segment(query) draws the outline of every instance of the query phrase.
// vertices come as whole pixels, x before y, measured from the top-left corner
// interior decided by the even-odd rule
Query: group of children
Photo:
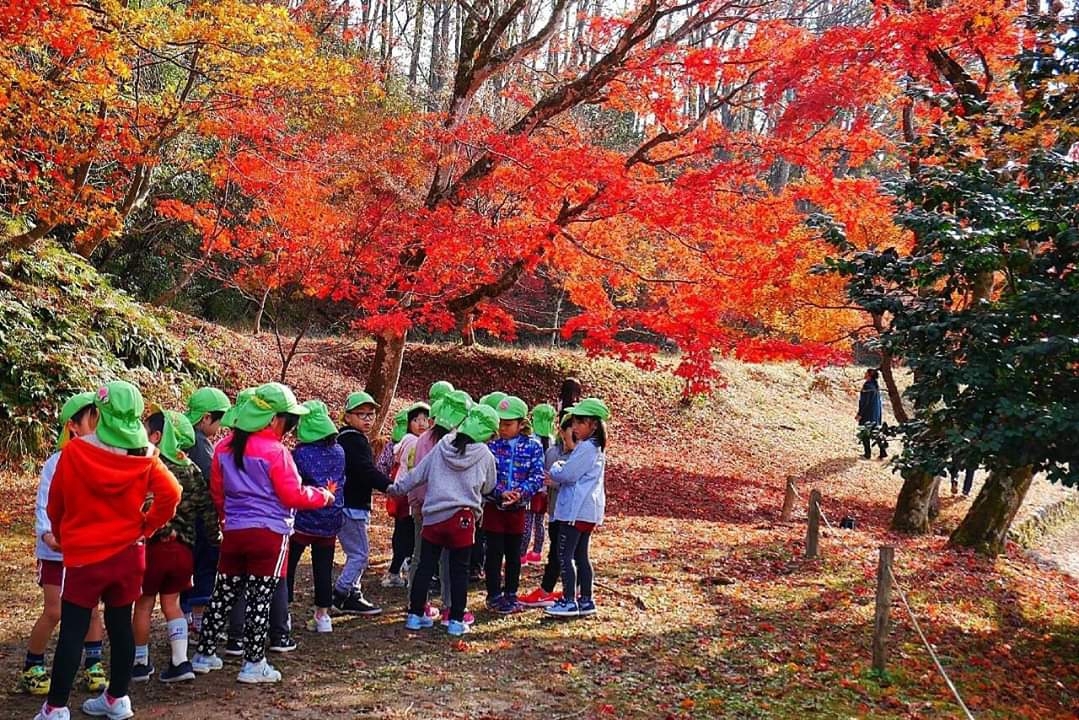
[[[536,606],[559,618],[595,614],[589,546],[592,530],[603,521],[607,406],[597,398],[580,399],[580,384],[568,379],[558,408],[543,403],[531,411],[522,399],[497,391],[475,401],[445,380],[432,385],[427,403],[416,403],[395,415],[392,437],[375,452],[370,438],[380,406],[366,391],[348,395],[339,426],[322,400],[299,403],[287,385],[269,383],[240,392],[234,405],[222,391],[204,387],[190,396],[186,414],[144,405],[139,389],[121,380],[70,398],[62,408],[58,450],[43,467],[35,517],[36,553],[45,609],[31,632],[22,679],[24,690],[47,698],[35,720],[68,719],[67,703],[78,674],[89,691],[101,693],[82,704],[83,713],[119,720],[133,716],[127,687],[157,673],[148,653],[152,613],[159,603],[167,625],[169,656],[158,676],[162,682],[182,682],[224,667],[218,650],[245,658],[237,680],[244,683],[278,682],[282,675],[266,661],[266,646],[281,653],[296,649],[289,612],[299,562],[310,547],[315,605],[308,630],[332,633],[331,613],[374,615],[382,610],[364,597],[360,583],[368,562],[373,490],[383,491],[394,525],[391,562],[382,585],[408,588],[407,629],[432,627],[438,617],[452,636],[467,633],[474,619],[466,604],[470,574],[483,567],[487,609],[505,614]],[[539,561],[545,514],[550,545],[541,587],[519,597],[521,563]],[[45,664],[45,647],[56,624],[61,626],[50,675]],[[436,574],[441,585],[441,613],[427,601]],[[105,633],[112,648],[107,679],[100,658]],[[346,559],[335,581],[332,568],[338,541]],[[198,633],[196,652],[188,658],[188,632]],[[283,443],[293,431],[297,442],[291,450]]]

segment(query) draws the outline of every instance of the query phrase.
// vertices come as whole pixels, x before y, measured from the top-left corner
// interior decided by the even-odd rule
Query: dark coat
[[[882,398],[878,382],[874,380],[866,380],[860,393],[858,412],[861,424],[867,424],[880,425],[882,421]]]

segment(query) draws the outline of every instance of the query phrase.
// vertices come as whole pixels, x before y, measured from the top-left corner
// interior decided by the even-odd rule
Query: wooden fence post
[[[790,521],[796,499],[795,493],[794,480],[792,477],[787,477],[786,486],[781,515],[781,521],[785,522]]]
[[[819,557],[820,504],[821,494],[819,490],[815,489],[811,492],[809,503],[808,514],[808,525],[807,530],[805,555],[806,559],[815,559]]]
[[[885,671],[887,656],[887,640],[889,632],[889,618],[891,603],[892,579],[892,566],[894,558],[894,547],[880,545],[879,554],[873,636],[872,641],[872,669],[882,675]]]

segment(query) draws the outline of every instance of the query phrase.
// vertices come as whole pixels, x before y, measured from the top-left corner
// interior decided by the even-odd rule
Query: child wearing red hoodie
[[[128,382],[114,381],[98,389],[94,403],[100,417],[94,434],[72,439],[62,451],[50,489],[47,510],[53,533],[63,555],[64,570],[60,627],[48,699],[34,720],[64,720],[70,716],[67,705],[82,653],[82,646],[93,611],[101,601],[105,603],[104,618],[112,650],[108,688],[99,696],[87,700],[81,707],[86,714],[120,720],[133,716],[128,692],[134,655],[131,606],[140,595],[145,562],[144,541],[172,517],[180,500],[181,488],[150,445],[141,417],[145,406],[139,390]],[[143,509],[149,495],[154,496],[147,509]]]

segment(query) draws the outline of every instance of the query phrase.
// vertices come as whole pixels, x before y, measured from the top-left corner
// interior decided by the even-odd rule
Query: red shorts
[[[139,542],[102,561],[79,567],[65,567],[61,589],[61,598],[83,608],[94,609],[102,600],[107,607],[122,607],[133,603],[142,595],[142,582],[146,564],[145,546]]]
[[[47,585],[56,586],[61,586],[63,582],[63,576],[64,570],[62,561],[46,560],[37,560],[37,583],[41,588]]]
[[[263,528],[240,529],[223,531],[218,566],[218,571],[222,574],[232,576],[285,577],[287,567],[288,536]]]
[[[583,521],[576,521],[574,524],[574,528],[580,532],[584,533],[587,532],[592,532],[597,525],[594,523]]]
[[[179,593],[193,588],[192,577],[194,569],[192,549],[184,543],[176,540],[166,540],[148,544],[146,551],[146,571],[143,578],[142,589],[143,595],[152,596]]]
[[[485,504],[483,512],[483,529],[488,532],[516,535],[523,534],[525,525],[525,509],[502,510],[490,502]]]
[[[473,512],[464,507],[447,520],[431,525],[424,525],[421,532],[421,538],[431,543],[451,549],[458,549],[471,546],[474,542],[475,520]]]
[[[321,536],[296,531],[290,537],[290,543],[304,547],[312,546],[317,547],[334,547],[336,543],[336,536]]]

